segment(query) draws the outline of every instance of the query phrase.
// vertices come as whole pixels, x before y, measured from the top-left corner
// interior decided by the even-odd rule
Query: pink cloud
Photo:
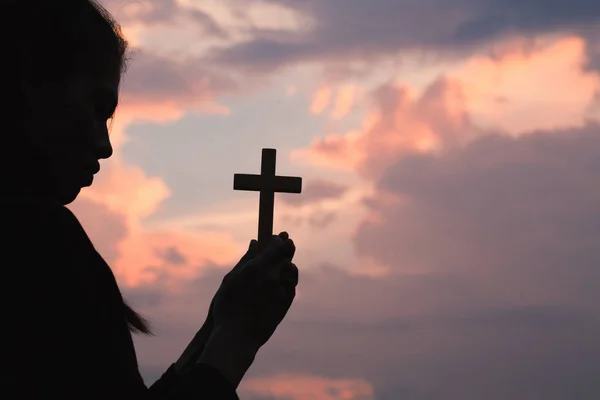
[[[330,379],[314,376],[281,375],[268,378],[258,378],[250,379],[243,383],[241,390],[249,396],[255,395],[264,396],[273,396],[293,400],[374,400],[373,389],[369,383],[362,379]]]
[[[72,209],[83,222],[84,226],[91,229],[89,233],[94,243],[112,257],[110,264],[121,285],[135,286],[154,281],[165,274],[172,283],[171,290],[176,290],[178,282],[197,275],[202,267],[211,263],[230,265],[241,255],[239,245],[231,236],[225,233],[209,231],[196,232],[179,229],[149,229],[144,226],[143,219],[159,210],[162,203],[171,193],[161,177],[148,177],[141,168],[127,165],[116,156],[104,165],[93,186],[83,190],[80,196],[72,205]],[[165,263],[161,254],[175,248],[185,259],[184,265],[176,265]],[[161,270],[156,269],[156,265],[161,266]],[[111,224],[100,227],[107,222]]]
[[[128,69],[122,80],[122,86],[120,104],[118,111],[118,116],[128,121],[137,120],[156,122],[163,122],[180,119],[185,113],[192,111],[206,113],[229,114],[229,109],[218,103],[218,96],[227,93],[232,93],[238,90],[237,83],[227,75],[203,65],[201,61],[197,59],[179,61],[156,55],[140,49],[135,49],[132,54]]]
[[[380,175],[394,161],[405,155],[427,153],[435,154],[461,147],[476,139],[500,130],[506,133],[519,134],[535,129],[551,129],[585,123],[600,83],[597,74],[583,70],[585,58],[584,43],[580,38],[569,37],[555,40],[525,52],[521,46],[515,46],[513,42],[506,42],[506,48],[496,57],[474,56],[455,72],[438,78],[419,93],[406,84],[388,84],[381,86],[372,92],[370,105],[360,129],[343,135],[332,134],[316,140],[306,149],[294,151],[293,157],[319,166],[356,171],[369,178]]]
[[[352,110],[355,104],[357,96],[357,86],[353,84],[346,84],[341,86],[337,92],[336,96],[331,113],[331,117],[335,120],[340,120],[348,115]]]
[[[548,40],[532,46],[522,41],[517,40],[505,43],[493,56],[475,56],[468,60],[453,74],[460,82],[465,95],[468,109],[475,120],[484,126],[504,130],[515,134],[536,129],[556,129],[585,123],[585,119],[589,114],[589,108],[600,86],[600,79],[596,73],[585,69],[587,58],[584,39],[577,37],[564,37],[554,40]]]
[[[418,152],[433,152],[463,144],[479,133],[471,124],[467,112],[462,89],[457,82],[446,79],[441,79],[431,84],[421,95],[416,95],[407,86],[385,85],[377,89],[373,94],[373,104],[364,120],[362,130],[344,135],[331,135],[314,141],[309,149],[297,151],[293,156],[297,159],[305,159],[314,164],[352,170],[356,169],[368,175],[379,173],[401,155]]]
[[[340,197],[350,189],[346,186],[337,182],[320,179],[321,180],[314,180],[304,183],[302,196],[292,196],[280,197],[283,203],[295,206],[301,206],[308,203],[317,203],[329,199],[335,199]]]
[[[330,84],[325,84],[320,87],[313,93],[310,108],[310,113],[314,115],[320,115],[329,110],[330,116],[333,120],[340,120],[350,114],[357,100],[359,89],[356,84],[350,83],[346,83],[334,87]]]
[[[330,86],[322,86],[313,94],[312,101],[310,108],[311,114],[318,115],[324,112],[329,106],[331,101],[332,95],[332,90]]]

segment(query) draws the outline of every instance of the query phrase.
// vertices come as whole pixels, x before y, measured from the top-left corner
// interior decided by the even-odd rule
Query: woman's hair
[[[0,45],[3,97],[10,96],[1,108],[10,116],[19,115],[24,105],[20,96],[23,82],[39,84],[67,82],[70,78],[79,74],[90,74],[99,78],[118,76],[124,72],[126,65],[127,43],[122,34],[119,26],[105,9],[95,0],[0,0]],[[124,302],[125,311],[129,329],[136,333],[151,334],[148,322]]]
[[[3,61],[11,72],[23,78],[37,82],[60,80],[81,72],[103,74],[122,73],[126,65],[127,42],[123,37],[119,26],[105,9],[95,0],[62,0],[58,1],[38,0],[1,0],[2,8],[0,15],[0,41],[2,45]]]

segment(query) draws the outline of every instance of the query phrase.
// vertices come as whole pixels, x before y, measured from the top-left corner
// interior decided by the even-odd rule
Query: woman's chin
[[[67,190],[62,190],[58,195],[57,201],[63,205],[66,205],[71,203],[76,199],[80,192],[82,187],[73,186],[73,187]]]
[[[93,182],[93,176],[92,174],[88,174],[83,180],[82,188],[83,187],[90,187]]]

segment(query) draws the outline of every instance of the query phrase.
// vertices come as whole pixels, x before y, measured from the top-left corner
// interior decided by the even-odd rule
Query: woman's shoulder
[[[3,242],[6,247],[17,249],[25,246],[33,251],[46,252],[46,256],[66,248],[75,251],[93,250],[93,247],[84,229],[73,212],[63,205],[56,203],[37,201],[25,198],[0,198],[0,216],[2,223],[3,234],[9,238]]]
[[[4,270],[6,281],[11,283],[19,291],[32,299],[45,298],[52,293],[58,293],[82,296],[88,291],[81,288],[92,288],[95,275],[90,273],[92,264],[98,262],[98,256],[86,233],[73,212],[63,205],[30,201],[1,199],[0,204],[0,217],[3,221],[2,228],[5,239],[0,242],[0,250],[9,262],[5,263]]]
[[[34,226],[39,230],[49,229],[54,230],[58,228],[74,229],[75,231],[83,229],[74,213],[66,207],[58,203],[46,201],[42,201],[25,197],[0,197],[0,213],[4,221],[21,226],[29,225]]]

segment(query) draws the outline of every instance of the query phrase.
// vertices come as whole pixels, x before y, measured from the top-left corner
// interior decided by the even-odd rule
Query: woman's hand
[[[258,243],[253,240],[247,253],[233,270],[226,275],[211,305],[211,312],[214,326],[212,330],[221,332],[228,331],[227,335],[234,335],[246,345],[257,350],[267,342],[287,313],[294,299],[296,287],[298,283],[298,269],[292,262],[295,251],[295,245],[286,232],[273,237],[271,243],[262,253],[258,254],[257,247]]]
[[[175,364],[175,368],[178,373],[183,373],[193,366],[203,354],[209,340],[213,335],[215,324],[214,312],[215,306],[215,300],[225,291],[234,290],[230,288],[220,288],[211,301],[206,320]],[[225,330],[222,325],[217,333],[218,339],[212,338],[212,348],[210,352],[217,356],[219,352],[215,348],[215,342],[219,342],[218,347],[227,346],[223,351],[231,353],[239,352],[244,353],[239,355],[240,358],[252,358],[258,349],[259,345],[254,344],[257,340],[248,340],[244,329],[232,328],[227,327]],[[249,249],[223,281],[225,283],[231,281],[228,277],[258,255],[257,248],[257,242],[253,240],[250,244]],[[291,276],[292,293],[297,282],[297,269],[293,266],[287,266],[284,270],[296,276]],[[287,233],[281,233],[278,238],[288,240],[289,238]],[[226,342],[234,342],[236,349],[234,352],[233,345]],[[291,255],[293,258],[293,250]]]
[[[236,389],[242,378],[252,363],[260,347],[266,343],[285,316],[293,301],[298,280],[298,268],[291,262],[295,252],[294,243],[284,231],[278,236],[274,236],[269,246],[259,255],[256,241],[252,240],[248,251],[234,268],[225,277],[211,304],[206,324],[210,325],[211,334],[197,362],[209,365],[220,370]]]

